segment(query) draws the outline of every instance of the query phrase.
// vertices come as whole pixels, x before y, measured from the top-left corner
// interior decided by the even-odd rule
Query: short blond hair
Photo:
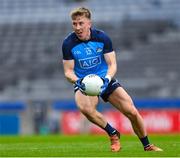
[[[89,19],[91,19],[91,12],[88,8],[82,7],[77,8],[73,9],[70,13],[71,19],[74,19],[78,16],[84,16]]]

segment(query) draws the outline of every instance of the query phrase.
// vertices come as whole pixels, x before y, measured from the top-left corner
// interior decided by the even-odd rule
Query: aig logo
[[[101,64],[101,60],[100,56],[94,56],[96,57],[87,58],[79,60],[80,67],[84,69],[88,69],[94,67],[99,64]]]

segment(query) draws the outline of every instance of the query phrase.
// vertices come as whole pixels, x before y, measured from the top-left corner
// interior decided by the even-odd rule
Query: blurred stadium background
[[[101,1],[95,0],[0,0],[0,135],[13,134],[37,134],[60,133],[68,134],[87,133],[99,133],[103,132],[96,127],[91,125],[76,109],[73,96],[73,90],[72,85],[67,82],[63,74],[61,45],[64,38],[71,30],[71,25],[69,16],[69,12],[74,8],[78,6],[84,6],[88,7],[92,10],[94,26],[105,31],[109,34],[112,39],[114,48],[117,54],[118,64],[118,72],[116,76],[124,87],[133,98],[136,105],[143,115],[147,128],[150,133],[180,133],[180,46],[180,0],[105,0]],[[100,102],[99,109],[116,127],[124,133],[132,133],[128,120],[107,104]]]

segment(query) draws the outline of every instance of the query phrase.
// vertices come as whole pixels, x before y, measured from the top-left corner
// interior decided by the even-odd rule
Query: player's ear
[[[93,21],[89,20],[89,25],[90,29],[92,25],[92,22]]]

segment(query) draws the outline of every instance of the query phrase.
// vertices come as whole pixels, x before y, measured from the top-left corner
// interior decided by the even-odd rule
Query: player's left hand
[[[105,90],[107,89],[108,85],[110,82],[110,80],[106,77],[104,78],[102,78],[102,79],[104,83],[101,87],[101,91],[100,95],[104,94]]]
[[[82,83],[83,78],[78,79],[75,83],[75,84],[83,94],[85,94],[84,89],[85,91],[85,87],[84,83]]]

